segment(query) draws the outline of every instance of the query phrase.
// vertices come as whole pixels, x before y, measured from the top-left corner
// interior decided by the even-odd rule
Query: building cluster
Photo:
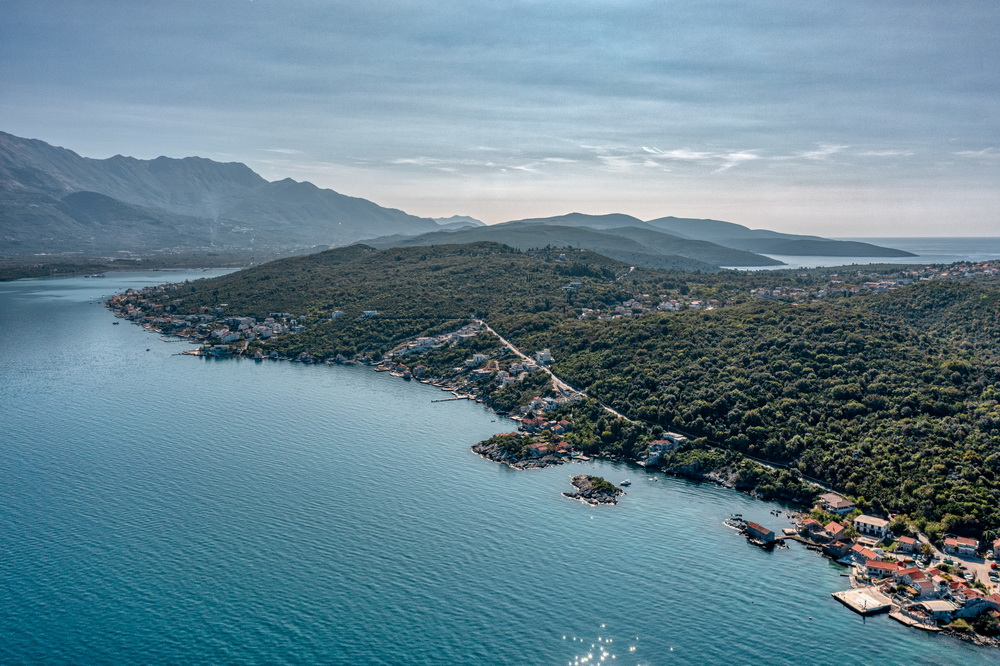
[[[182,299],[170,300],[164,296],[179,285],[169,284],[144,288],[140,290],[130,289],[109,299],[109,305],[121,316],[152,330],[180,335],[203,343],[203,352],[219,355],[229,352],[231,344],[243,341],[265,340],[289,332],[301,332],[304,328],[295,314],[279,312],[269,313],[265,318],[224,316],[226,304],[215,307],[200,307],[195,314],[182,314],[178,312],[184,303]]]
[[[608,310],[585,308],[581,309],[580,319],[592,319],[605,320],[626,318],[652,312],[675,312],[688,309],[699,310],[712,310],[721,306],[721,302],[716,299],[677,299],[662,294],[657,297],[646,294],[637,294]]]
[[[861,514],[849,519],[829,521],[825,525],[811,517],[802,518],[796,527],[800,537],[822,546],[825,553],[854,568],[854,579],[860,583],[875,586],[892,599],[893,608],[914,622],[930,625],[960,618],[975,618],[985,613],[994,613],[1000,619],[1000,595],[983,584],[969,568],[970,563],[941,558],[936,564],[925,552],[934,550],[910,536],[893,537],[888,520],[870,515]],[[978,558],[981,543],[974,539],[949,535],[943,542],[943,553],[965,558]],[[818,507],[826,513],[841,516],[856,513],[854,503],[834,493],[828,493],[819,497]],[[987,557],[1000,559],[1000,539],[996,539]],[[1000,575],[988,568],[992,589],[1000,580]]]
[[[837,295],[851,295],[865,293],[879,293],[907,286],[919,281],[969,279],[981,276],[992,276],[1000,274],[1000,261],[983,261],[985,262],[956,264],[944,266],[926,266],[918,268],[906,267],[891,277],[859,270],[851,274],[831,274],[826,285],[804,286],[783,286],[755,288],[750,291],[751,295],[759,298],[792,302],[810,302]]]

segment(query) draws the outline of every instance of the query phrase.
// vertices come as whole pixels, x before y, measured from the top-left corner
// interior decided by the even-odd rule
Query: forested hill
[[[276,310],[304,315],[305,331],[267,344],[295,353],[307,351],[317,358],[386,351],[393,344],[475,315],[481,317],[526,351],[551,348],[555,373],[629,416],[656,426],[679,429],[711,442],[789,465],[791,469],[825,480],[869,511],[907,514],[932,537],[947,531],[975,536],[1000,527],[1000,364],[994,348],[999,336],[1000,285],[995,274],[954,281],[943,278],[923,282],[892,278],[906,267],[750,273],[690,274],[635,269],[584,250],[522,252],[494,244],[482,244],[378,250],[357,246],[279,262],[182,287],[169,293],[187,313],[218,306],[227,314],[261,314]],[[604,426],[588,431],[592,447],[629,457],[639,454]],[[857,292],[856,284],[888,285],[886,293]],[[683,306],[675,312],[653,312],[642,303]],[[329,320],[334,308],[346,312],[340,320]],[[366,320],[363,310],[380,310],[380,315]]]

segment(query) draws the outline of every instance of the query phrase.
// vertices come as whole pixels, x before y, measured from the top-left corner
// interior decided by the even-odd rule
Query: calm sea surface
[[[237,360],[214,361],[176,355],[186,343],[166,343],[130,324],[115,325],[99,299],[123,288],[183,279],[184,273],[112,273],[105,279],[68,278],[0,284],[0,662],[102,664],[258,663],[415,664],[552,664],[599,663],[642,664],[996,664],[1000,654],[905,628],[884,616],[862,620],[829,596],[848,585],[841,568],[796,545],[767,554],[721,524],[734,511],[779,530],[786,522],[769,514],[776,507],[729,490],[663,477],[654,482],[639,470],[605,462],[517,473],[469,453],[471,443],[514,426],[469,402],[430,403],[441,391],[358,368]],[[634,482],[617,507],[590,507],[561,497],[571,474],[583,471]]]

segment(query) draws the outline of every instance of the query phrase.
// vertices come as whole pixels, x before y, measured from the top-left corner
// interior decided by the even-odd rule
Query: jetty
[[[446,398],[432,399],[431,402],[433,403],[449,401],[460,400],[469,400],[474,398],[471,396],[462,395],[464,396],[455,396]]]
[[[832,593],[833,597],[860,615],[867,616],[889,611],[891,607],[891,600],[875,588],[869,587],[863,587]]]

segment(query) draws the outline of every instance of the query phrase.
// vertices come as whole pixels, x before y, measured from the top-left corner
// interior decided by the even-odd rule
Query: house
[[[904,553],[913,553],[918,552],[920,548],[917,540],[911,537],[902,536],[897,539],[897,552]]]
[[[805,518],[800,524],[800,530],[798,531],[808,534],[813,534],[822,530],[822,525],[814,519],[810,518]]]
[[[873,537],[880,540],[886,537],[889,532],[889,521],[887,520],[863,514],[854,519],[854,526],[856,530],[862,534]]]
[[[881,556],[874,551],[864,547],[859,544],[854,544],[850,550],[850,554],[853,559],[859,563],[863,563],[869,560],[881,560]]]
[[[332,320],[336,320],[345,315],[344,311],[340,310],[334,310],[331,314],[331,318]]]
[[[536,352],[535,357],[536,362],[540,365],[547,365],[551,363],[552,359],[551,353],[549,349],[544,349]]]
[[[978,540],[960,537],[949,537],[944,539],[944,548],[945,552],[966,556],[975,556],[979,546]]]
[[[869,559],[865,561],[865,567],[866,575],[872,578],[886,578],[895,575],[899,568],[899,563],[895,562],[886,562],[874,559]]]
[[[954,613],[954,617],[969,618],[974,618],[991,609],[990,605],[986,600],[985,594],[980,593],[977,595],[973,595],[966,598],[961,602],[960,606]]]
[[[905,584],[909,585],[918,580],[926,580],[926,576],[922,570],[916,567],[910,567],[903,569],[898,569],[895,574],[896,578]],[[930,581],[927,582],[931,584]]]
[[[939,587],[931,580],[924,578],[911,582],[911,587],[916,590],[918,599],[936,598],[940,591]]]
[[[957,605],[951,601],[943,600],[929,600],[918,604],[928,615],[932,620],[944,622],[949,622],[952,618],[953,614],[957,609]]]
[[[378,310],[368,310],[363,312],[362,317],[365,318],[371,318],[376,316],[380,313],[379,312]]]
[[[533,442],[529,447],[529,452],[532,457],[541,457],[546,455],[552,451],[548,444],[540,442]]]
[[[845,537],[846,527],[836,522],[832,521],[823,527],[831,540],[839,540]]]
[[[774,532],[754,522],[746,522],[746,532],[749,537],[754,538],[764,543],[768,543],[773,542],[775,537]]]
[[[992,548],[993,554],[995,558],[1000,558],[1000,538],[998,538],[993,541]]]
[[[823,552],[827,555],[838,560],[846,556],[850,551],[850,544],[844,541],[837,541],[823,547]]]
[[[819,497],[821,507],[827,512],[843,516],[852,511],[855,507],[854,503],[847,500],[838,494],[834,493],[826,493]]]

